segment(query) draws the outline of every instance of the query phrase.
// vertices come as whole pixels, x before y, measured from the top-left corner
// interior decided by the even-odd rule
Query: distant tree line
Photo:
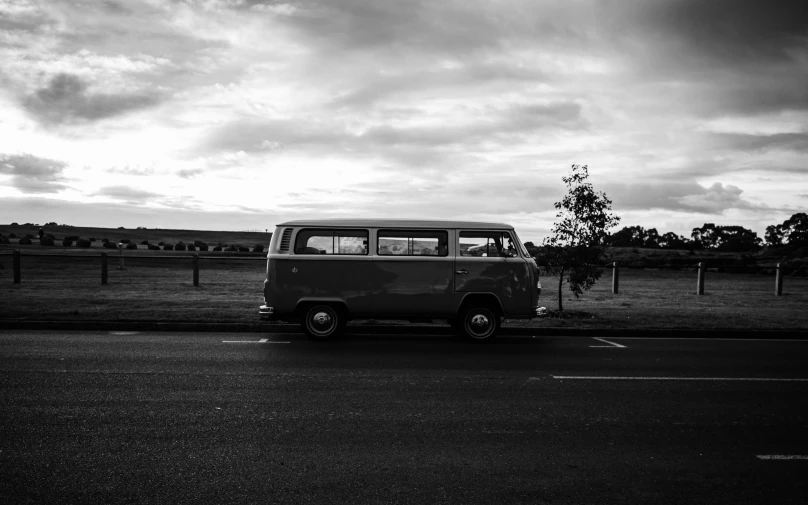
[[[627,226],[605,238],[605,245],[616,247],[627,247],[672,249],[713,250],[723,252],[745,252],[757,250],[764,244],[754,231],[738,226],[724,226],[706,222],[703,226],[693,229],[689,238],[670,232],[660,235],[655,228],[646,229],[641,226]],[[808,213],[796,213],[781,224],[768,226],[765,235],[765,246],[808,246]]]

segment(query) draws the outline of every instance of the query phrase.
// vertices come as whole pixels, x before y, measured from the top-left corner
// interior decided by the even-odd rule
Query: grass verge
[[[261,258],[232,260],[201,259],[200,264],[200,286],[193,287],[191,261],[185,255],[156,259],[126,257],[124,270],[118,270],[116,258],[109,256],[109,285],[101,286],[100,260],[97,254],[81,258],[64,258],[57,254],[38,257],[23,256],[21,285],[12,283],[12,260],[10,255],[0,255],[0,317],[37,320],[128,320],[218,322],[257,322],[257,309],[261,302],[265,265]],[[544,290],[540,303],[549,309],[549,316],[529,321],[508,321],[509,326],[585,328],[730,329],[808,329],[808,278],[785,278],[783,297],[774,297],[774,276],[707,272],[705,296],[696,295],[696,272],[691,270],[655,270],[623,269],[621,274],[619,295],[612,294],[609,271],[595,287],[578,299],[564,291],[564,313],[556,313],[557,303],[556,279],[543,277]]]

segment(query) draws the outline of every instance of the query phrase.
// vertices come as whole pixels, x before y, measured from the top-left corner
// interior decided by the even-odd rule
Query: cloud
[[[808,134],[802,133],[781,133],[770,135],[761,135],[730,133],[714,133],[707,136],[708,142],[717,148],[722,148],[743,151],[762,151],[774,149],[781,149],[802,152],[808,151]]]
[[[149,200],[162,197],[159,193],[139,189],[124,185],[116,185],[101,188],[92,194],[92,196],[103,196],[130,202]]]
[[[630,184],[622,184],[608,183],[604,185],[604,191],[612,201],[615,209],[662,209],[676,211],[718,214],[730,209],[747,209],[754,210],[768,209],[767,206],[753,203],[741,197],[743,190],[733,185],[724,185],[718,182],[707,188],[696,183],[687,183],[666,181],[662,182]]]
[[[413,99],[413,94],[427,93],[433,96],[439,92],[455,92],[468,91],[480,86],[495,83],[502,83],[514,85],[542,82],[547,80],[547,75],[539,69],[519,66],[507,61],[467,61],[437,68],[401,67],[393,74],[371,74],[356,82],[357,87],[348,91],[342,91],[327,104],[328,107],[345,110],[356,109],[366,109],[380,103],[388,102],[393,99]]]
[[[374,154],[395,159],[401,157],[407,160],[422,157],[426,149],[437,149],[467,145],[477,147],[481,142],[507,138],[511,135],[519,135],[549,128],[577,130],[587,124],[581,115],[581,105],[568,102],[554,102],[542,104],[523,104],[500,107],[487,107],[472,115],[461,114],[450,129],[444,124],[404,125],[399,126],[387,123],[373,125],[353,131],[340,121],[327,122],[316,119],[308,120],[268,120],[240,119],[229,123],[215,130],[204,142],[202,149],[209,152],[230,151],[258,152],[265,151],[272,146],[282,146],[284,150],[304,149],[309,153],[345,151]]]
[[[87,92],[87,84],[76,76],[62,73],[54,76],[47,86],[38,90],[24,101],[24,107],[37,118],[44,123],[54,124],[74,122],[76,120],[88,120],[93,121],[119,115],[129,111],[153,106],[161,100],[155,95],[137,94],[95,94]]]
[[[726,113],[751,114],[808,109],[808,92],[803,84],[808,77],[808,17],[794,14],[803,10],[805,5],[800,0],[767,2],[757,2],[753,0],[664,0],[652,2],[637,0],[602,2],[596,8],[600,20],[595,29],[601,31],[614,57],[622,59],[638,83],[666,85],[666,98],[694,114],[705,117],[719,116]]]
[[[725,186],[720,183],[715,183],[699,192],[678,197],[671,198],[685,207],[696,211],[710,213],[719,213],[731,208],[759,208],[759,205],[754,205],[744,200],[740,196],[744,191],[734,185],[727,185]]]
[[[176,172],[176,175],[182,178],[187,179],[193,178],[203,173],[205,169],[197,168],[195,169],[181,169]]]
[[[753,0],[714,0],[707,2],[699,0],[672,0],[650,3],[637,0],[648,7],[637,9],[645,21],[654,29],[673,37],[687,46],[688,53],[698,58],[705,58],[714,63],[730,65],[777,61],[791,62],[794,56],[790,50],[805,44],[805,35],[808,30],[808,18],[796,14],[805,6],[801,0],[767,2],[763,3]]]
[[[156,169],[153,167],[145,167],[137,166],[126,165],[119,167],[112,167],[105,170],[109,173],[125,175],[140,176],[150,176],[156,174]]]
[[[44,158],[37,157],[29,154],[20,154],[16,155],[6,154],[0,154],[0,174],[11,175],[10,185],[22,192],[31,194],[56,193],[68,187],[63,184],[64,180],[63,171],[68,166],[65,162]]]

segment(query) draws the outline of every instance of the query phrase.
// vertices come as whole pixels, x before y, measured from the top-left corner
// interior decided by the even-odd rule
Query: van
[[[318,219],[290,221],[277,225],[268,249],[263,304],[259,311],[262,320],[300,321],[304,331],[311,339],[326,339],[338,334],[349,319],[445,319],[457,333],[475,341],[489,340],[496,335],[504,319],[530,319],[537,316],[538,299],[541,288],[537,267],[510,224],[456,221],[381,219]]]

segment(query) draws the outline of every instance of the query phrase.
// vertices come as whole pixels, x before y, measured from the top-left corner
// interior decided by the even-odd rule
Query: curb
[[[0,330],[61,330],[84,331],[155,331],[178,332],[223,332],[302,333],[299,324],[258,322],[246,323],[223,323],[168,321],[59,321],[37,320],[0,320]],[[513,327],[503,326],[500,331],[500,335],[515,336],[558,336],[595,337],[696,338],[716,338],[765,339],[769,338],[788,339],[808,338],[808,329],[775,330],[771,329],[756,330],[744,329],[680,329],[630,328],[578,328],[556,327]],[[368,334],[379,333],[391,335],[402,334],[425,333],[432,335],[453,335],[452,330],[446,325],[417,323],[401,324],[363,324],[353,325],[349,323],[344,330],[348,334]]]

